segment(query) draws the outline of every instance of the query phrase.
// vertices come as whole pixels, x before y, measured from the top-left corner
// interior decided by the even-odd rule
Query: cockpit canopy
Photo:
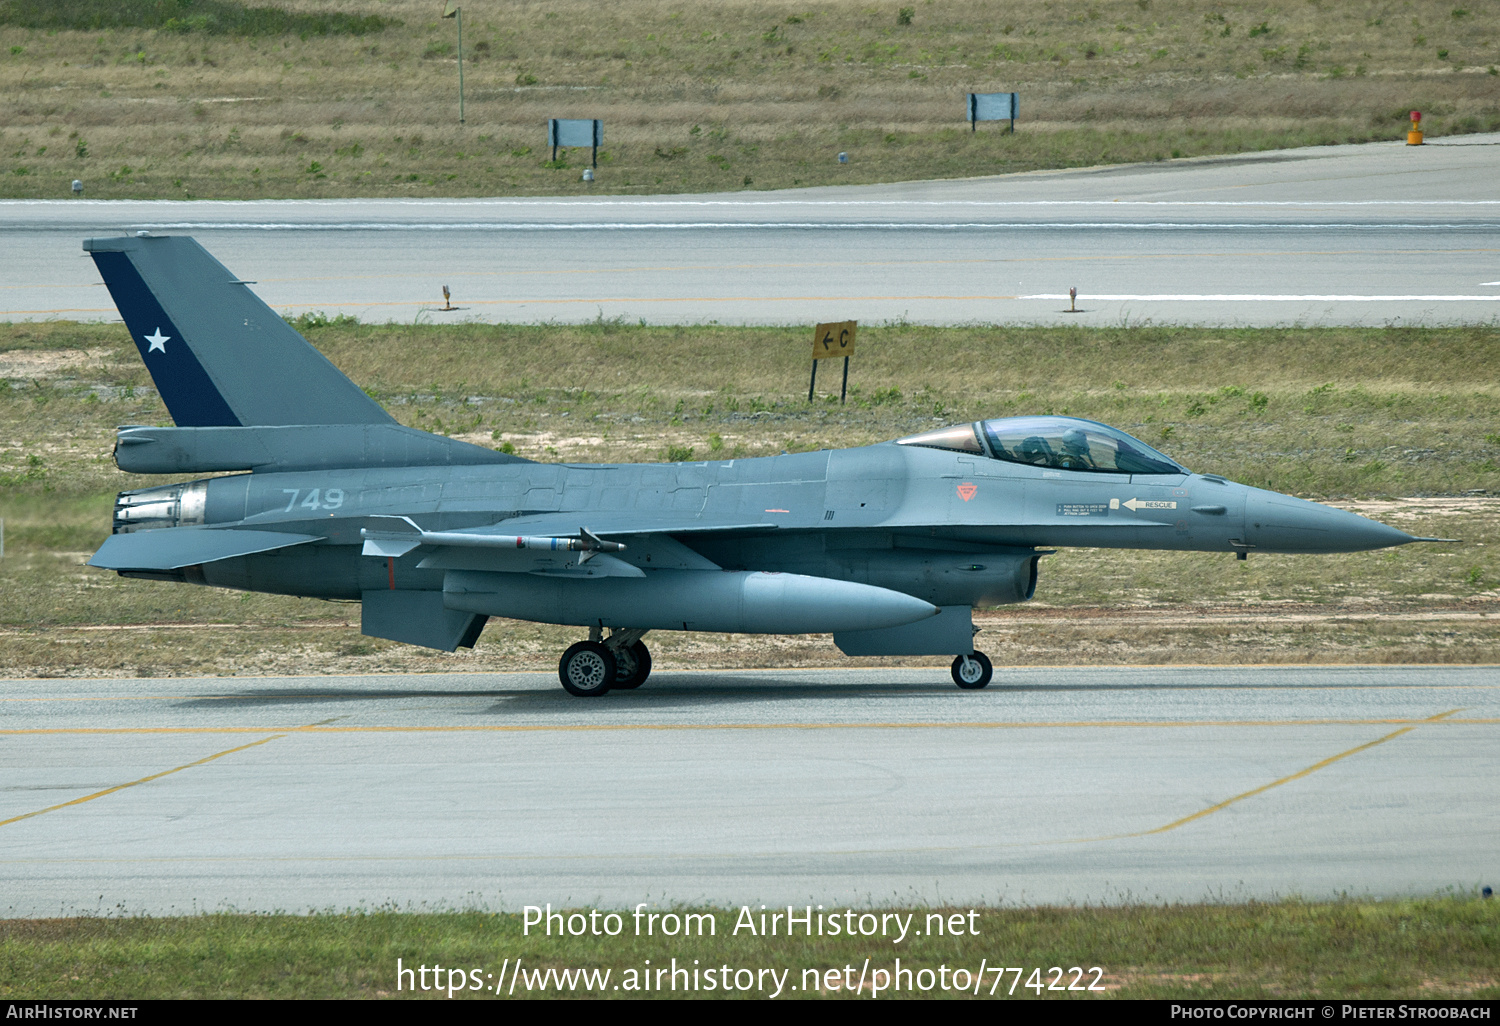
[[[899,439],[896,444],[928,447],[981,455],[1009,462],[1033,465],[1053,469],[1125,474],[1159,474],[1184,475],[1190,472],[1134,437],[1107,425],[1079,418],[1048,416],[1032,416],[989,420],[945,428]]]

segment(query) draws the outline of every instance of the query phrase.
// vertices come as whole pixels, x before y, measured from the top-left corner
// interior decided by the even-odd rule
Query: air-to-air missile
[[[674,464],[548,464],[400,426],[191,237],[138,235],[85,241],[176,426],[120,428],[114,456],[122,470],[142,474],[234,474],[125,492],[116,501],[112,535],[89,562],[127,576],[282,594],[361,601],[363,634],[447,651],[474,646],[489,616],[586,627],[589,635],[562,654],[558,675],[569,693],[590,697],[643,684],[652,664],[642,637],[649,629],[777,634],[828,633],[846,655],[952,655],[952,677],[961,688],[982,688],[991,680],[991,662],[973,646],[972,608],[1027,601],[1035,591],[1039,560],[1053,546],[1290,553],[1349,552],[1427,541],[1355,514],[1190,471],[1122,430],[1069,416],[1015,417],[960,424],[868,447]]]

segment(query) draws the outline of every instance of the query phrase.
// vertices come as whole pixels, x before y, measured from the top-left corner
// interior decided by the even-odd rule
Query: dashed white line
[[[1408,295],[1290,294],[1079,294],[1079,301],[1113,302],[1126,301],[1179,302],[1489,302],[1500,301],[1500,295]],[[1069,295],[1064,293],[1018,295],[1020,300],[1070,300]]]

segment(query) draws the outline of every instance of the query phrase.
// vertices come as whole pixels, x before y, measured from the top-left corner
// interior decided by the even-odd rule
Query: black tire
[[[961,689],[970,690],[984,689],[991,681],[993,674],[993,668],[989,659],[982,652],[976,651],[967,657],[961,656],[956,657],[952,665],[951,672],[954,681]],[[975,667],[979,670],[976,676]]]
[[[617,675],[616,660],[603,644],[585,641],[570,646],[561,657],[559,665],[559,675],[563,688],[575,697],[597,697],[606,694],[611,688]]]
[[[620,653],[626,658],[617,658],[617,676],[611,688],[621,690],[631,690],[640,687],[649,677],[652,667],[652,660],[648,647],[641,641],[637,641]]]

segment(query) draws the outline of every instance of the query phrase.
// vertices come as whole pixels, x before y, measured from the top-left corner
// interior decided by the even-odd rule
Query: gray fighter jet
[[[1423,540],[1357,515],[1188,470],[1125,432],[1076,417],[1032,416],[963,424],[862,448],[671,464],[546,464],[401,426],[190,237],[140,235],[85,242],[177,427],[121,427],[114,454],[120,469],[141,474],[243,473],[122,492],[115,505],[112,535],[89,562],[123,576],[361,602],[363,634],[447,651],[474,646],[489,616],[586,627],[589,635],[561,655],[562,687],[581,697],[641,686],[652,659],[641,639],[650,629],[782,634],[829,633],[848,656],[952,655],[952,679],[962,688],[986,687],[993,668],[973,643],[972,608],[1028,601],[1048,545],[1225,552],[1331,553],[1374,549]]]

